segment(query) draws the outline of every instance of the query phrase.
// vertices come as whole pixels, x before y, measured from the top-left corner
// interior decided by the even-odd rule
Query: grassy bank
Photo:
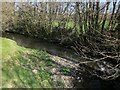
[[[15,88],[20,87],[25,88],[23,87],[32,88],[38,88],[36,87],[43,88],[51,88],[56,87],[54,83],[51,79],[51,75],[50,70],[51,69],[54,67],[54,64],[47,53],[42,51],[39,51],[34,49],[30,49],[18,46],[16,42],[12,40],[4,38],[0,38],[0,41],[2,41],[2,46],[0,46],[0,48],[2,51],[2,55],[1,54],[0,56],[2,56],[2,85],[4,87],[9,87]]]

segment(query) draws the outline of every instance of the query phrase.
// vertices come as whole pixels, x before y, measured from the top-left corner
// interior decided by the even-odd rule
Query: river
[[[81,61],[80,57],[75,54],[73,50],[63,47],[62,46],[51,43],[46,42],[41,40],[37,38],[30,37],[18,34],[12,33],[4,33],[3,32],[2,37],[5,37],[13,40],[17,42],[17,44],[24,47],[29,48],[44,50],[50,54],[58,56],[72,61],[76,63],[77,63]],[[85,84],[84,82],[84,87],[86,88],[97,87],[93,89],[96,90],[97,89],[102,90],[100,89],[111,87],[112,89],[119,90],[120,88],[119,84],[116,83],[118,82],[112,83],[111,81],[109,85],[108,82],[109,81],[104,81],[97,79],[86,79]],[[76,79],[75,87],[79,88],[82,85],[80,81],[79,83],[79,79],[78,82]],[[77,79],[80,76],[76,76]],[[106,86],[103,85],[105,84]],[[112,85],[114,86],[111,86]]]
[[[71,60],[77,63],[79,62],[80,58],[80,57],[75,54],[73,50],[66,48],[56,44],[46,42],[37,38],[30,37],[18,34],[12,33],[4,33],[3,32],[2,37],[5,37],[13,40],[17,42],[17,44],[24,47],[29,48],[37,49],[44,50],[50,54],[54,55],[67,59]]]

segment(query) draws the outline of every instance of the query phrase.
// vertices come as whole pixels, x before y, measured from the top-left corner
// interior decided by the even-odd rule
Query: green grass
[[[71,70],[69,68],[63,67],[65,68],[61,68],[60,71],[62,74],[66,75],[70,75]]]
[[[49,56],[46,52],[33,49],[30,49],[18,46],[16,42],[12,40],[4,38],[0,38],[0,41],[2,41],[2,46],[0,46],[0,48],[2,51],[2,55],[1,54],[0,56],[2,56],[2,86],[4,88],[21,88],[19,87],[26,88],[50,88],[55,87],[54,83],[52,83],[51,78],[51,73],[49,71],[52,67],[53,69],[54,64],[51,60]]]
[[[79,32],[79,29],[80,31],[79,24],[78,22],[77,25],[74,21],[69,21],[65,23],[65,28],[68,29],[73,28],[75,25],[76,24],[76,28]],[[59,22],[57,21],[53,21],[52,23],[53,27],[59,27]],[[105,27],[106,30],[108,28],[109,20],[106,20],[105,24],[104,28]],[[102,23],[100,23],[100,29],[102,27]],[[83,30],[84,32],[84,27]],[[63,21],[63,23],[64,23],[64,22]],[[87,24],[88,24],[88,23],[87,22]]]
[[[0,49],[1,50],[2,50],[2,55],[0,55],[1,56],[5,59],[5,58],[9,58],[9,55],[13,55],[16,50],[17,50],[17,46],[16,42],[9,39],[1,38],[0,39],[2,41],[1,44],[2,42]],[[2,48],[2,47],[3,47],[4,48]]]
[[[73,28],[75,25],[74,21],[70,21],[65,23],[65,28],[68,29]],[[53,27],[58,27],[59,26],[59,22],[55,21],[52,23]],[[76,28],[79,29],[79,24],[78,25],[77,23]],[[63,23],[64,23],[64,22],[63,21]]]

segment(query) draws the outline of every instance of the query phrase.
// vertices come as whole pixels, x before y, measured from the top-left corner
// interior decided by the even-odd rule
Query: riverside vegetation
[[[74,62],[56,56],[50,57],[51,55],[45,52],[40,50],[30,49],[23,47],[18,46],[14,41],[9,40],[2,38],[3,44],[1,48],[3,51],[2,55],[3,67],[3,86],[11,82],[16,83],[12,86],[17,86],[17,82],[23,82],[19,84],[21,88],[25,85],[25,87],[30,86],[34,87],[38,86],[37,83],[41,87],[57,87],[61,86],[66,87],[60,82],[56,85],[57,84],[50,80],[51,74],[48,69],[56,67],[52,70],[54,71],[58,70],[57,74],[63,73],[60,76],[63,74],[68,75],[72,72],[71,69],[66,66],[65,60],[69,62],[68,64],[72,63],[73,64],[69,66],[75,66],[76,77],[73,79],[76,79],[77,83],[74,83],[74,86],[78,84],[78,86],[83,82],[86,82],[86,78],[92,79],[93,78],[110,82],[113,81],[119,85],[118,81],[120,76],[120,39],[119,35],[120,29],[120,1],[118,0],[114,2],[109,2],[106,0],[106,2],[100,2],[100,0],[97,2],[56,2],[58,3],[50,2],[31,2],[28,0],[28,2],[14,2],[8,3],[2,2],[2,32],[5,32],[21,34],[30,37],[34,37],[42,40],[48,42],[58,45],[62,45],[63,47],[68,48],[74,50],[74,52],[80,59],[78,60],[77,67],[74,65]],[[56,68],[57,65],[52,62],[53,61],[67,67],[57,69]],[[6,73],[7,72],[12,73],[13,71],[14,75]],[[31,77],[34,73],[35,77]],[[19,76],[19,80],[15,79]],[[54,76],[55,79],[59,77]],[[28,79],[28,75],[31,75]],[[68,86],[72,86],[70,83]],[[62,81],[67,81],[66,79]],[[109,86],[114,86],[113,84]],[[72,77],[69,78],[72,80]],[[12,80],[10,79],[15,78]]]

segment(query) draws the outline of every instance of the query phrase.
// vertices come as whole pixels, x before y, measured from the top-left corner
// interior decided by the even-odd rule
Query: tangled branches
[[[81,61],[79,65],[80,65],[80,72],[86,72],[93,76],[99,77],[100,78],[104,80],[113,80],[117,79],[120,75],[120,49],[119,51],[120,45],[120,40],[118,38],[110,36],[108,33],[109,32],[105,32],[101,34],[100,32],[90,33],[90,32],[80,36],[78,41],[75,41],[74,46],[75,47],[72,47],[75,51],[77,55],[79,55],[83,61]]]

